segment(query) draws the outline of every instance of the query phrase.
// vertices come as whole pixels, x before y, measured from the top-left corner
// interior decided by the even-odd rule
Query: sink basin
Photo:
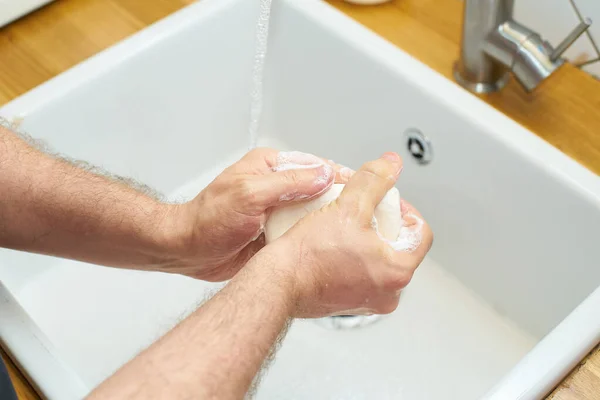
[[[497,111],[319,0],[275,0],[265,75],[265,106],[260,128],[260,145],[317,153],[354,168],[388,150],[400,152],[406,164],[398,186],[402,196],[418,206],[436,232],[436,244],[403,295],[397,311],[368,326],[337,330],[311,320],[296,321],[259,389],[257,399],[531,399],[545,396],[600,339],[600,178]],[[178,200],[191,198],[226,166],[247,150],[255,24],[259,9],[257,2],[238,0],[204,0],[178,12],[44,84],[0,109],[6,119],[22,118],[22,129],[50,144],[56,151],[98,164],[115,173],[133,177]],[[43,395],[51,399],[79,399],[211,295],[220,286],[173,275],[109,269],[66,260],[3,250],[0,254],[0,338]]]

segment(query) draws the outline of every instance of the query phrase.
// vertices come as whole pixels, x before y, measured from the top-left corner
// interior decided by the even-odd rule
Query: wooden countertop
[[[189,3],[195,0],[59,0],[0,30],[0,106],[85,59]],[[532,94],[526,94],[514,80],[501,92],[480,97],[485,101],[523,125],[600,176],[600,82],[570,65],[566,65]],[[461,21],[461,0],[399,0],[379,6],[353,6],[338,0],[327,0],[333,5],[451,80],[452,65],[458,53]],[[550,396],[553,400],[600,399],[600,347],[597,347],[563,382]],[[20,399],[39,399],[32,388],[9,360],[8,362]]]
[[[5,363],[11,380],[12,380],[17,396],[19,400],[36,400],[40,399],[40,398],[29,383],[26,378],[19,370],[10,360],[7,354],[0,347],[0,355],[2,359]]]
[[[513,78],[501,92],[479,96],[484,100],[555,146],[600,176],[600,98],[600,81],[568,64],[563,67],[531,94],[527,94]],[[331,4],[443,75],[452,81],[452,66],[459,53],[462,15],[462,2],[458,0],[398,0],[381,5],[368,7],[351,5],[340,0],[328,0]]]

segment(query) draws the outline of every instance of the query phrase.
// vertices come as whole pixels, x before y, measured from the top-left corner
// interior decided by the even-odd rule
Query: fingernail
[[[319,176],[315,179],[315,185],[327,187],[331,183],[333,182],[332,178],[334,171],[332,166],[327,164],[323,164],[320,168],[320,172]]]
[[[380,157],[383,159],[387,160],[391,162],[395,165],[399,167],[396,172],[394,178],[397,179],[401,172],[403,168],[400,157],[397,153],[393,152],[386,152]]]
[[[407,212],[408,208],[408,206],[406,202],[402,199],[400,199],[401,214],[403,215]]]
[[[342,167],[339,172],[341,177],[345,179],[349,179],[354,175],[355,171],[347,167]]]
[[[385,159],[392,162],[397,163],[400,161],[400,158],[398,154],[393,152],[387,152],[383,154],[381,158]]]
[[[402,172],[404,168],[403,164],[398,170],[397,174],[396,175],[396,180],[399,177]]]

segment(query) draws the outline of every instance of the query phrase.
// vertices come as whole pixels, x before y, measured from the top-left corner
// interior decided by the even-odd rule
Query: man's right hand
[[[386,153],[382,159],[368,163],[351,177],[340,197],[329,205],[307,216],[281,237],[260,250],[235,276],[227,286],[159,341],[134,359],[92,393],[92,399],[203,398],[242,399],[290,317],[319,317],[338,314],[390,313],[397,307],[400,289],[406,286],[431,245],[432,234],[417,212],[405,203],[402,208],[406,216],[404,229],[421,229],[421,244],[413,252],[399,252],[379,237],[372,227],[373,210],[394,183],[401,169],[401,161],[395,153]]]
[[[402,204],[405,229],[421,229],[421,243],[411,252],[397,251],[378,236],[372,225],[374,210],[386,193],[394,184],[402,168],[401,158],[396,153],[386,153],[379,159],[366,164],[354,174],[337,200],[305,217],[284,235],[262,250],[275,255],[278,260],[277,275],[288,281],[294,304],[294,316],[307,318],[347,314],[385,314],[394,311],[398,304],[400,292],[410,281],[414,272],[431,247],[433,236],[431,230],[416,210],[406,203]]]

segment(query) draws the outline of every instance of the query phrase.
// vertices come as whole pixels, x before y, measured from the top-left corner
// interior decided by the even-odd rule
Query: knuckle
[[[413,275],[413,271],[407,271],[401,270],[403,271],[394,271],[386,278],[384,286],[384,290],[391,291],[395,292],[406,287],[410,282]]]
[[[383,260],[386,265],[391,266],[392,266],[393,269],[395,265],[400,264],[398,263],[397,252],[392,247],[388,246],[384,246],[383,249],[382,253]]]
[[[240,199],[247,203],[254,204],[257,200],[257,194],[253,184],[250,180],[246,179],[239,179],[236,186],[237,186]]]
[[[390,164],[381,160],[377,160],[368,162],[363,166],[362,171],[376,178],[387,180],[394,180],[395,171],[394,167]]]
[[[343,198],[338,198],[335,203],[339,205],[342,220],[347,221],[352,221],[356,220],[357,216],[361,214],[361,208],[358,202],[353,200],[351,201],[345,197]]]
[[[247,152],[242,159],[247,162],[253,162],[257,160],[264,159],[271,153],[273,152],[271,149],[258,147]]]

